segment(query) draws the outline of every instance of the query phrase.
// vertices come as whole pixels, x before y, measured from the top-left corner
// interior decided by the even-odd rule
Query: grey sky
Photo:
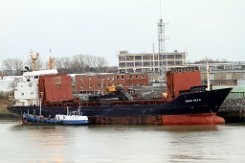
[[[29,57],[29,49],[39,52],[43,61],[47,60],[51,48],[53,57],[72,56],[76,54],[88,54],[105,57],[110,65],[117,65],[117,60],[116,53],[121,50],[126,50],[137,53],[144,52],[152,52],[152,43],[155,43],[155,49],[157,49],[157,23],[160,17],[160,0],[0,0],[0,52],[1,60],[8,58],[19,57],[25,60]],[[193,61],[207,57],[215,59],[223,59],[235,61],[244,61],[245,15],[245,0],[162,0],[162,13],[164,21],[168,23],[166,30],[166,51],[178,50],[179,51],[188,50],[188,60]]]

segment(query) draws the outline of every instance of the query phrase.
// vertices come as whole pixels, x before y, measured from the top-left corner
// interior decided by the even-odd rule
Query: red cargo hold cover
[[[179,91],[183,90],[187,90],[194,86],[200,86],[201,84],[201,75],[199,70],[194,68],[180,68],[181,71],[173,71],[167,72],[167,80],[168,94],[168,98],[174,98],[178,96],[179,95]]]
[[[44,103],[60,102],[64,102],[73,100],[72,89],[72,82],[71,77],[63,74],[58,74],[54,75],[50,75],[40,76],[39,83],[39,91],[44,93],[42,98]]]

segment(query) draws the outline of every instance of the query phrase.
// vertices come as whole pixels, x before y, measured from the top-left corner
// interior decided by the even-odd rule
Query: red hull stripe
[[[224,124],[225,122],[225,120],[221,117],[217,116],[216,113],[206,113],[204,114],[198,114],[180,115],[163,115],[162,118],[163,125],[209,125]]]

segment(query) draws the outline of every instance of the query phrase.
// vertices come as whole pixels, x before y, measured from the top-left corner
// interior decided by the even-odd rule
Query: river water
[[[177,162],[245,162],[245,125],[240,124],[212,126],[23,126],[17,121],[0,120],[0,162],[36,163],[44,163],[48,162],[55,163],[119,163],[154,163]]]

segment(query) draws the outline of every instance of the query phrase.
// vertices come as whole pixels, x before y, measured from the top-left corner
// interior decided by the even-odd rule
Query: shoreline
[[[0,113],[0,119],[18,119],[18,117],[13,114],[9,113],[2,113],[4,114]]]

